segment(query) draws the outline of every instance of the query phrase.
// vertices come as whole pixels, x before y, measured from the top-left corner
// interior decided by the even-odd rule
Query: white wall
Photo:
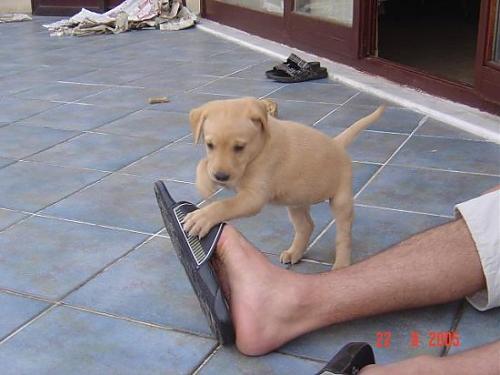
[[[0,13],[16,12],[27,13],[31,13],[32,9],[31,8],[31,0],[0,0]]]

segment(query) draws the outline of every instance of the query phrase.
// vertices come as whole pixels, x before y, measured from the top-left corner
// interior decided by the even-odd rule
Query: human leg
[[[437,304],[463,298],[485,287],[485,282],[480,260],[473,241],[464,221],[460,219],[416,235],[364,261],[337,271],[311,275],[299,274],[285,270],[273,265],[234,228],[226,226],[217,247],[216,255],[220,278],[225,287],[236,331],[236,344],[243,353],[251,355],[264,354],[305,333],[331,324],[386,312]]]

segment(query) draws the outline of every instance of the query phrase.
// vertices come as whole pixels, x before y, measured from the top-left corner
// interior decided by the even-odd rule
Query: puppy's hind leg
[[[349,183],[348,186],[341,187],[333,199],[330,199],[330,206],[336,219],[336,253],[335,262],[332,269],[338,269],[351,265],[352,228],[352,224],[354,216],[353,209],[353,202],[352,189]]]
[[[201,159],[197,166],[196,173],[196,186],[198,191],[204,199],[206,199],[213,194],[217,190],[217,186],[209,176],[207,166],[207,159]]]
[[[294,239],[289,249],[281,253],[280,260],[283,263],[288,263],[295,264],[301,259],[307,247],[309,240],[314,228],[314,224],[309,212],[309,206],[303,206],[301,207],[288,207],[289,217],[294,227],[295,231]]]

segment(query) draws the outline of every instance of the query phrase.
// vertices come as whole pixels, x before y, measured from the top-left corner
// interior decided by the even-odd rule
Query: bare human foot
[[[236,230],[232,226],[226,225],[218,243],[216,253],[213,262],[226,297],[229,303],[236,334],[236,345],[239,351],[247,355],[261,355],[269,352],[307,331],[304,317],[305,313],[301,295],[307,276],[291,272],[274,265]]]

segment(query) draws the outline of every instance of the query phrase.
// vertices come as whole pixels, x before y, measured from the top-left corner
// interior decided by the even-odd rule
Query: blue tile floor
[[[33,22],[0,25],[0,247],[0,361],[3,374],[185,374],[195,372],[202,374],[314,374],[346,341],[361,340],[375,343],[377,332],[392,331],[393,346],[376,349],[379,361],[384,363],[421,354],[442,355],[440,348],[409,348],[409,332],[445,331],[456,328],[461,334],[463,349],[500,338],[499,309],[481,315],[462,301],[339,324],[301,337],[268,356],[251,358],[240,355],[234,348],[217,346],[163,229],[151,184],[157,179],[164,179],[178,199],[201,201],[194,187],[195,167],[204,150],[193,144],[188,123],[188,110],[209,100],[248,95],[272,98],[278,102],[280,118],[300,121],[333,136],[377,106],[381,99],[329,80],[287,86],[266,80],[262,73],[276,62],[272,58],[195,29],[176,32],[141,31],[112,36],[50,38],[41,25],[56,18],[35,18]],[[475,196],[500,182],[499,146],[392,103],[381,120],[363,133],[350,149],[353,160],[357,218],[354,225],[354,261],[359,261],[413,234],[453,219],[453,205]],[[284,208],[268,206],[256,217],[237,220],[235,224],[277,264],[277,254],[290,242],[292,229]],[[325,272],[330,268],[335,227],[326,204],[318,204],[311,211],[317,227],[305,260],[290,269],[299,272]],[[148,96],[169,96],[169,104],[148,105]]]

